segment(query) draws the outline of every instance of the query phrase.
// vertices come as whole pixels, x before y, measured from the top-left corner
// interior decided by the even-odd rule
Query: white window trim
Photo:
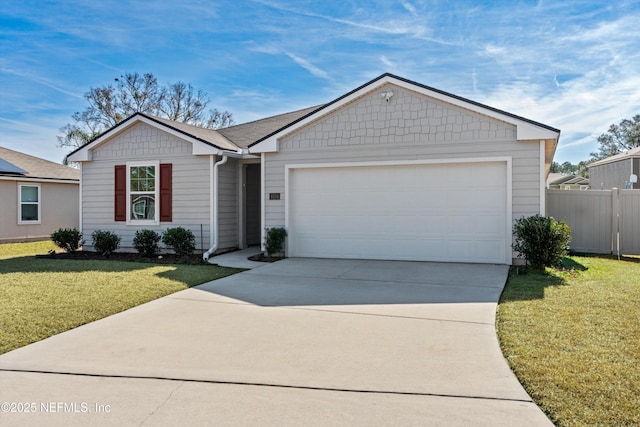
[[[126,214],[127,216],[126,225],[159,225],[159,194],[160,176],[159,178],[160,170],[160,161],[139,161],[135,162],[126,162]],[[130,169],[133,167],[145,167],[148,166],[155,166],[156,179],[154,195],[155,199],[154,220],[139,220],[131,219],[131,203],[130,180]]]
[[[41,207],[42,203],[41,194],[41,184],[22,183],[18,183],[18,225],[37,224],[41,224],[42,220]],[[22,187],[36,187],[38,191],[38,200],[37,204],[38,208],[38,219],[34,221],[22,221],[22,204],[23,206],[22,197]],[[25,202],[27,203],[34,204],[31,202]]]

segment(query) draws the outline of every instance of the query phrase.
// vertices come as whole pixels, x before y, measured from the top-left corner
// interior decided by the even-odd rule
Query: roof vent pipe
[[[210,237],[211,247],[203,255],[203,259],[206,263],[210,257],[218,248],[219,243],[218,238],[218,209],[219,211],[218,201],[219,189],[218,168],[226,163],[228,158],[225,154],[220,161],[214,163],[214,156],[210,155],[210,198],[211,202],[210,227]]]

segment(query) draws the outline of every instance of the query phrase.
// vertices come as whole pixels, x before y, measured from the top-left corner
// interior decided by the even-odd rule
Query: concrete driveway
[[[189,289],[0,356],[0,402],[5,402],[0,413],[0,425],[169,425],[392,425],[547,426],[551,424],[518,383],[500,353],[494,327],[496,304],[507,277],[507,266],[378,261],[288,259]]]

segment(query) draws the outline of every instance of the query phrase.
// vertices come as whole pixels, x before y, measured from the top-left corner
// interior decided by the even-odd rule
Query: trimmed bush
[[[76,251],[82,246],[84,242],[82,233],[75,228],[60,228],[51,234],[50,237],[54,244],[58,247],[62,249],[66,252],[71,253]]]
[[[512,248],[519,253],[518,257],[524,257],[528,265],[536,269],[543,269],[546,267],[552,267],[561,266],[562,258],[567,255],[571,238],[571,230],[569,226],[562,221],[557,221],[551,217],[545,217],[538,214],[533,216],[520,218],[515,223],[513,230],[515,241]]]
[[[278,227],[266,228],[265,245],[265,249],[269,258],[274,254],[283,252],[285,239],[287,235],[287,231],[283,228]]]
[[[121,238],[113,232],[109,231],[96,230],[92,233],[92,237],[93,245],[96,251],[102,256],[109,257],[113,252],[119,248],[120,244]]]
[[[137,230],[134,237],[133,241],[133,245],[136,250],[142,255],[148,258],[153,257],[159,253],[160,249],[159,244],[161,237],[158,233],[152,230],[143,229],[145,230]]]
[[[166,246],[172,249],[178,255],[183,258],[187,258],[188,256],[192,255],[195,249],[195,237],[191,231],[182,227],[178,227],[176,228],[170,228],[163,232],[162,241]]]

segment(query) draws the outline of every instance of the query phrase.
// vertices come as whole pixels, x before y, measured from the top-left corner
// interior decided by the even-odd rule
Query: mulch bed
[[[118,261],[141,262],[167,264],[210,264],[202,260],[202,255],[195,254],[186,259],[180,257],[174,254],[164,254],[151,258],[147,258],[137,253],[132,253],[116,252],[107,257],[105,257],[94,251],[88,251],[80,250],[72,253],[58,252],[54,254],[40,255],[36,255],[37,258],[45,258],[71,260],[109,260]],[[271,263],[284,259],[284,256],[275,256],[269,257],[264,252],[247,258],[252,261]]]
[[[96,252],[82,250],[71,253],[61,252],[53,254],[43,255],[36,255],[36,257],[41,258],[61,259],[70,260],[108,260],[119,261],[140,262],[170,264],[209,264],[202,260],[202,256],[198,254],[192,255],[186,259],[173,254],[164,254],[151,258],[147,258],[137,253],[127,253],[117,252],[112,254],[108,257],[105,257]]]
[[[271,263],[274,262],[284,259],[286,257],[280,256],[274,256],[270,257],[263,253],[262,253],[251,256],[247,258],[252,261],[263,262]]]

